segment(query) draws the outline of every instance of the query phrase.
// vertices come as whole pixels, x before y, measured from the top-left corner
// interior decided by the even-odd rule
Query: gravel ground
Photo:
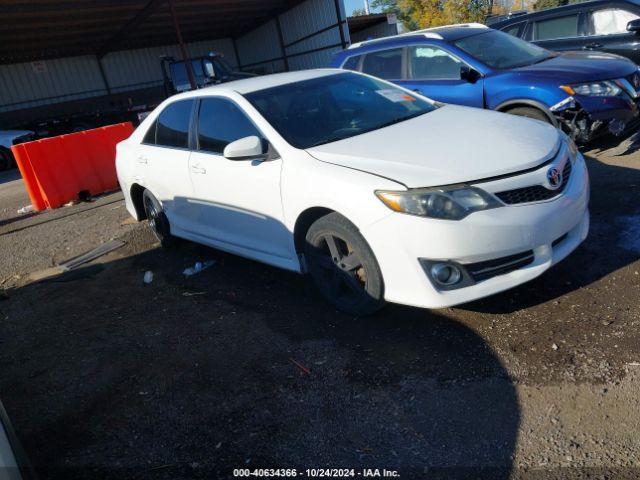
[[[302,277],[183,241],[172,251],[161,251],[143,225],[130,223],[118,192],[84,204],[29,217],[17,217],[15,211],[28,203],[18,181],[0,176],[0,249],[3,253],[0,278],[9,298],[0,301],[0,396],[41,478],[229,478],[235,468],[386,468],[408,478],[640,478],[640,244],[640,154],[630,140],[613,149],[589,151],[588,163],[592,179],[592,231],[587,241],[566,260],[536,280],[508,292],[457,308],[429,311],[390,305],[373,318],[356,319],[334,312]],[[31,275],[113,238],[123,239],[127,245],[78,271],[35,283]],[[216,260],[215,266],[187,279],[180,272],[198,260]],[[146,271],[154,271],[154,282],[146,286],[141,279]]]

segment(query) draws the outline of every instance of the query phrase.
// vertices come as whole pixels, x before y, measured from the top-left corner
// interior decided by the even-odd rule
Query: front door
[[[193,233],[205,237],[217,246],[273,264],[278,264],[285,260],[290,260],[294,255],[291,249],[291,234],[283,223],[283,214],[280,191],[280,179],[282,160],[278,158],[264,161],[254,160],[233,161],[225,158],[223,152],[226,145],[238,139],[253,135],[263,138],[262,134],[239,106],[230,99],[222,97],[205,97],[200,100],[197,124],[197,143],[188,163],[194,192],[192,201],[199,206],[198,231]]]
[[[461,78],[461,67],[466,66],[460,59],[439,47],[428,45],[408,47],[408,78],[398,83],[406,88],[413,90],[432,99],[448,103],[484,108],[483,78],[479,78],[474,82]]]

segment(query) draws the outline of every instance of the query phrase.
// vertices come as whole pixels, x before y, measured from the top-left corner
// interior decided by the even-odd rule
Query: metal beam
[[[280,19],[280,15],[276,15],[275,19],[276,23],[278,37],[281,51],[284,62],[285,71],[290,71],[289,63],[284,42],[284,39]]]
[[[96,56],[96,60],[98,64],[99,70],[108,95],[110,96],[112,92],[109,84],[108,81],[101,59]]]
[[[335,7],[337,19],[338,27],[340,35],[341,43],[342,48],[345,49],[347,46],[347,44],[343,28],[343,22],[346,22],[342,18],[341,8],[339,0],[334,0]]]
[[[136,29],[141,24],[163,4],[164,0],[150,0],[142,10],[140,11],[100,48],[97,55],[100,60],[107,53],[116,49],[118,45],[131,31]]]
[[[191,88],[193,90],[197,89],[197,85],[193,71],[190,59],[187,53],[186,47],[181,33],[180,27],[174,7],[173,0],[167,0],[168,2],[173,22],[176,35],[181,52],[182,57],[188,76]]]

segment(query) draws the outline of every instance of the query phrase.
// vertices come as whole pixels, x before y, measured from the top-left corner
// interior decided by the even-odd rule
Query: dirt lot
[[[640,478],[640,154],[630,140],[615,149],[589,151],[588,163],[592,179],[592,231],[587,241],[569,258],[533,282],[497,296],[458,308],[428,311],[390,305],[374,318],[353,319],[333,311],[300,276],[185,242],[172,251],[161,251],[144,225],[130,223],[118,192],[93,202],[33,216],[17,216],[16,210],[28,203],[19,180],[10,174],[0,175],[0,282],[8,297],[0,301],[0,396],[41,478],[229,478],[235,468],[383,468],[395,470],[404,478]],[[29,276],[114,238],[123,239],[127,245],[80,270],[34,283]],[[181,270],[199,260],[216,260],[214,267],[187,279]],[[152,285],[142,283],[146,270],[155,273]]]

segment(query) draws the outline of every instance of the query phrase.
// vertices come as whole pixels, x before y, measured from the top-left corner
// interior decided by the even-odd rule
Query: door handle
[[[192,173],[199,174],[206,174],[206,169],[198,165],[192,165],[191,168]]]
[[[145,156],[141,155],[140,155],[137,157],[138,163],[144,164],[148,164],[148,160]]]
[[[583,49],[587,49],[591,50],[592,49],[598,49],[603,47],[603,44],[597,43],[589,43],[584,46]]]

